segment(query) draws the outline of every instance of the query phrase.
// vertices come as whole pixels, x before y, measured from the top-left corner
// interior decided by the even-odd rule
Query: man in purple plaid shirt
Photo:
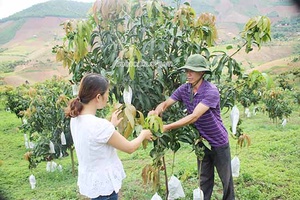
[[[223,124],[220,114],[220,95],[217,87],[213,84],[203,79],[204,73],[210,73],[208,61],[201,54],[194,54],[189,56],[184,66],[178,69],[184,69],[187,77],[187,83],[183,84],[173,92],[173,94],[168,99],[157,106],[155,110],[149,112],[149,114],[155,114],[159,115],[169,107],[178,101],[182,102],[187,109],[188,115],[172,123],[164,125],[164,132],[191,124],[194,124],[202,137],[208,141],[211,146],[211,151],[205,147],[205,155],[202,162],[201,179],[200,187],[204,194],[204,199],[207,200],[211,199],[214,185],[214,169],[215,167],[223,185],[223,200],[235,200],[233,180],[231,169],[231,157],[227,131]],[[198,161],[198,168],[199,166],[199,159]]]

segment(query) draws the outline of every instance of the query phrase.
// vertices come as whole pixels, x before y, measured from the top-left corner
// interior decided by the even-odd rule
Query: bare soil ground
[[[70,77],[68,73],[68,69],[62,67],[58,67],[55,69],[40,69],[33,67],[29,65],[21,65],[23,66],[18,66],[14,74],[15,75],[6,76],[4,79],[5,83],[9,85],[16,86],[23,84],[27,81],[30,83],[42,82],[46,80],[50,79],[54,76],[62,77],[66,78],[70,78]]]
[[[64,31],[60,24],[67,20],[66,18],[48,17],[43,18],[33,18],[26,21],[26,22],[16,34],[13,40],[3,46],[3,48],[8,48],[7,53],[3,51],[2,60],[23,60],[27,63],[16,67],[14,72],[9,75],[5,75],[4,79],[4,83],[10,85],[17,86],[26,82],[24,81],[29,81],[29,83],[34,83],[44,81],[51,78],[55,75],[56,76],[69,77],[68,69],[62,67],[61,63],[56,62],[55,56],[52,52],[52,47],[57,44],[61,44]]]

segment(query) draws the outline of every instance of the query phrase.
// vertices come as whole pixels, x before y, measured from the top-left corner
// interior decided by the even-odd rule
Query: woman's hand
[[[121,110],[117,110],[112,113],[111,122],[115,127],[119,125],[118,124],[123,120],[123,117],[119,119],[118,120],[118,115],[123,111]]]
[[[152,141],[152,138],[153,136],[151,131],[147,129],[143,129],[141,132],[141,134],[145,137],[143,138],[151,141]]]

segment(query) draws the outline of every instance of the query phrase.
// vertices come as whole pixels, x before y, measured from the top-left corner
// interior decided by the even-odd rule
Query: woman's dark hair
[[[105,78],[98,74],[92,73],[86,75],[81,79],[80,86],[78,96],[70,101],[68,106],[65,111],[66,118],[67,117],[76,117],[79,115],[83,108],[83,104],[87,104],[99,94],[102,95],[106,92],[109,86],[109,83]]]

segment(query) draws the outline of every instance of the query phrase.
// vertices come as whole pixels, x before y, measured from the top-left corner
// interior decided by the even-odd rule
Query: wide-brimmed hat
[[[179,68],[178,69],[178,70],[187,69],[197,72],[202,72],[202,71],[210,73],[211,72],[209,68],[209,64],[206,58],[199,54],[192,54],[194,55],[190,55],[187,60],[185,65]]]

